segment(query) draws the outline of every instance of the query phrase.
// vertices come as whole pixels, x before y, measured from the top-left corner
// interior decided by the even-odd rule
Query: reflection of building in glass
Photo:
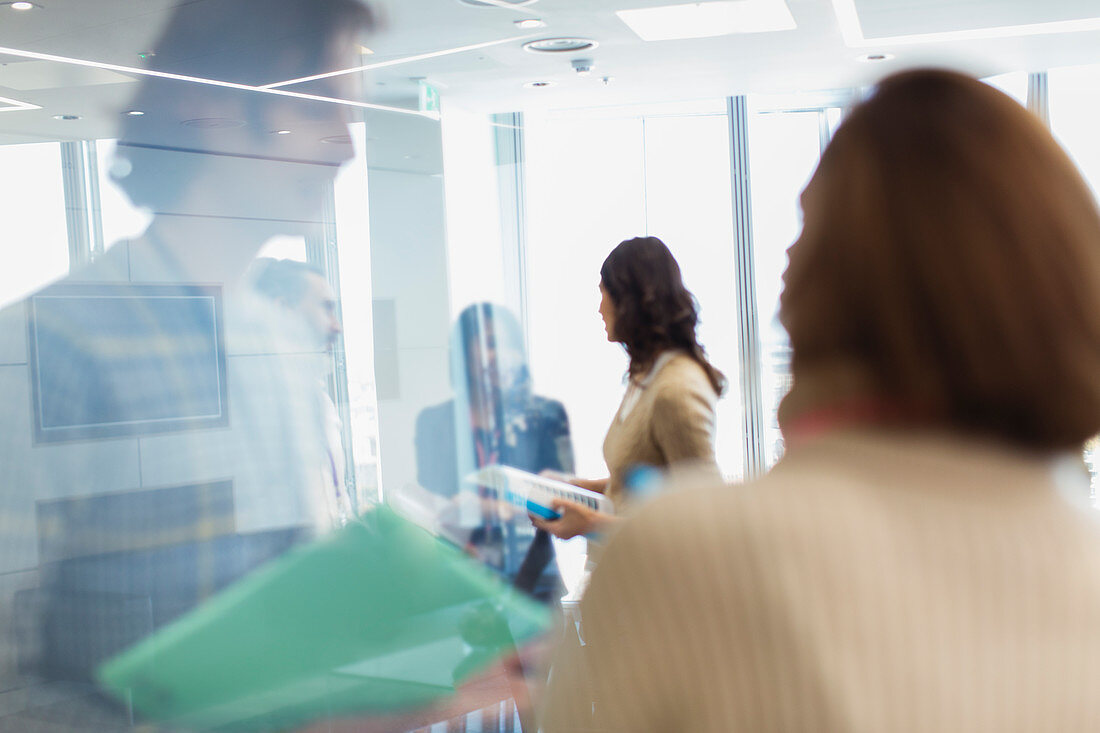
[[[785,395],[790,391],[793,381],[790,371],[791,348],[785,338],[781,343],[773,344],[767,355],[767,371],[771,376],[772,383],[771,406],[768,415],[769,424],[768,429],[772,437],[772,443],[768,446],[767,457],[771,466],[783,456],[785,448],[783,437],[778,424],[776,408]]]
[[[1086,443],[1083,458],[1086,467],[1089,473],[1090,479],[1090,502],[1095,506],[1100,507],[1100,474],[1097,469],[1100,469],[1100,455],[1097,454],[1100,449],[1100,437],[1096,437]]]
[[[355,382],[349,384],[349,398],[352,423],[357,430],[353,433],[356,483],[361,511],[366,508],[364,502],[374,501],[378,494],[379,483],[378,474],[378,423],[377,406],[374,397],[373,379],[368,385]]]

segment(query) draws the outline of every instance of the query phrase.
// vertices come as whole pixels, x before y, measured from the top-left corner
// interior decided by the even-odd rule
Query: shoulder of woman
[[[667,383],[673,381],[709,382],[706,372],[700,364],[688,354],[681,352],[671,357],[659,372],[654,375],[654,382]]]
[[[654,399],[658,402],[676,402],[680,400],[702,400],[708,403],[716,402],[717,396],[703,367],[687,354],[680,354],[675,357],[655,376],[651,387],[656,393]]]

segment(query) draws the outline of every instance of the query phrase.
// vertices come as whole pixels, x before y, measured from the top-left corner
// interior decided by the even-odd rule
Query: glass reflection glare
[[[514,583],[520,589],[548,603],[563,594],[550,538],[544,531],[535,532],[526,514],[490,488],[473,483],[469,477],[485,466],[504,465],[534,473],[549,470],[572,473],[573,459],[568,420],[562,403],[534,394],[520,327],[514,315],[502,306],[482,302],[463,309],[451,334],[451,381],[455,396],[443,403],[422,409],[416,421],[417,482],[421,488],[450,501],[438,505],[438,523],[473,556]]]
[[[109,174],[137,208],[150,212],[128,234],[63,279],[0,311],[0,398],[10,407],[0,425],[0,462],[8,479],[0,490],[0,625],[0,682],[21,694],[0,696],[0,728],[33,731],[44,720],[68,730],[128,730],[134,721],[175,729],[288,728],[333,715],[395,709],[448,695],[500,653],[545,628],[546,610],[517,597],[491,571],[383,508],[358,513],[341,472],[345,462],[330,377],[341,325],[327,275],[336,262],[316,248],[325,238],[337,172],[352,155],[345,106],[290,96],[144,76],[123,111]],[[353,66],[372,16],[359,0],[241,0],[176,7],[147,61],[158,72],[257,86]],[[301,298],[261,291],[242,278],[266,242],[303,240],[308,258],[322,268],[304,275]],[[504,379],[484,383],[482,393],[512,394],[520,385],[514,354],[478,355],[503,368]],[[327,94],[357,95],[347,76],[313,87]],[[29,234],[45,248],[51,231],[44,221]]]

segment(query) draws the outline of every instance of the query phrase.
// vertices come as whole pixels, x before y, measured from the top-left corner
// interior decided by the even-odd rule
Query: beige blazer
[[[685,461],[708,466],[717,471],[715,460],[715,405],[718,397],[701,366],[684,353],[668,353],[645,378],[629,387],[606,435],[603,450],[610,476],[607,493],[615,504],[617,513],[621,513],[629,506],[624,495],[624,477],[633,466],[646,465],[662,468]]]
[[[751,485],[693,488],[666,495],[646,505],[611,539],[581,605],[585,646],[559,649],[543,708],[545,732],[589,730],[595,699],[596,729],[622,731],[923,733],[968,732],[1100,731],[1100,528],[1096,511],[1086,506],[1087,481],[1079,461],[1059,462],[953,436],[845,431],[793,446],[773,472]]]

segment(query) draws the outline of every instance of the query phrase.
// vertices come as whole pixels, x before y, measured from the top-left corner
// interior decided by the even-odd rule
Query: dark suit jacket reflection
[[[481,558],[512,581],[516,587],[546,602],[558,599],[560,586],[551,539],[545,531],[535,531],[525,513],[519,511],[514,518],[493,517],[472,532],[471,543]],[[505,429],[498,442],[499,453],[495,462],[534,473],[549,469],[569,473],[575,470],[567,415],[561,402],[531,395],[521,409],[512,408],[508,412]],[[418,484],[441,496],[454,497],[459,493],[461,477],[481,466],[470,435],[462,441],[457,440],[456,426],[467,426],[469,421],[456,418],[454,399],[426,408],[417,417],[415,436]]]

